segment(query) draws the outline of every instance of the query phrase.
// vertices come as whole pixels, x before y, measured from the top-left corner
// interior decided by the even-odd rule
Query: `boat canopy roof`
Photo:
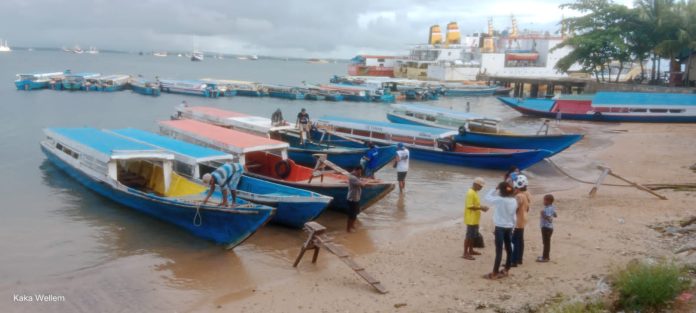
[[[430,138],[435,139],[448,137],[457,134],[457,131],[432,127],[392,123],[388,122],[365,120],[351,118],[332,116],[324,116],[317,120],[318,123],[330,126],[349,128],[357,130],[371,131],[375,131],[397,135],[415,137]]]
[[[248,81],[231,80],[223,79],[208,78],[204,78],[200,80],[206,82],[213,82],[219,84],[226,84],[245,85],[258,85],[259,83]]]
[[[173,155],[152,146],[130,140],[105,131],[93,128],[49,128],[45,130],[46,135],[53,138],[58,142],[70,146],[75,149],[80,150],[79,153],[91,154],[105,162],[114,159],[157,159],[170,160],[175,159]]]
[[[624,107],[647,106],[696,106],[696,94],[657,93],[622,92],[597,92],[592,102],[592,106],[617,106]]]
[[[64,75],[64,72],[51,72],[47,73],[20,73],[16,75],[25,77],[28,76],[40,78],[47,77],[60,76]]]
[[[292,128],[292,126],[273,126],[272,120],[264,117],[254,116],[243,113],[225,110],[217,108],[201,106],[189,107],[183,107],[179,106],[178,110],[185,117],[200,121],[213,123],[217,125],[228,127],[244,129],[265,134],[276,130]]]
[[[392,108],[395,110],[400,110],[409,111],[422,114],[436,116],[444,116],[455,119],[465,121],[479,121],[483,120],[490,121],[494,121],[498,123],[502,122],[500,118],[483,116],[478,114],[462,112],[449,109],[426,105],[418,104],[392,104]]]
[[[130,78],[130,75],[118,74],[114,74],[116,75],[111,75],[101,76],[100,75],[99,80],[126,80]]]
[[[78,73],[71,73],[65,74],[65,77],[79,77],[90,78],[97,77],[101,75],[100,73],[85,72],[82,72]]]
[[[232,153],[241,154],[258,151],[285,150],[289,147],[288,143],[242,132],[189,119],[165,121],[159,122],[160,128],[165,131],[181,134],[187,136],[215,147],[219,147]]]
[[[163,136],[147,131],[131,128],[125,128],[110,131],[116,134],[130,139],[139,142],[164,150],[168,151],[176,155],[178,159],[186,159],[187,163],[197,163],[211,161],[220,161],[222,162],[234,160],[233,156],[227,153],[210,148],[205,147],[168,137]]]

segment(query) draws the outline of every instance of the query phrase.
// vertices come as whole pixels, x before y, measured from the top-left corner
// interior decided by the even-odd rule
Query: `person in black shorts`
[[[348,211],[347,232],[353,232],[355,229],[355,222],[360,211],[360,202],[362,189],[367,183],[363,181],[359,178],[362,172],[362,168],[356,167],[353,171],[349,177],[348,184],[347,203],[348,201]]]

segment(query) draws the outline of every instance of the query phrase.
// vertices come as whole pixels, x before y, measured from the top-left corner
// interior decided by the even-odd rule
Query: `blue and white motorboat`
[[[517,149],[539,149],[548,150],[556,154],[568,148],[583,138],[583,134],[548,134],[526,135],[511,133],[500,129],[500,119],[496,118],[431,106],[414,104],[393,104],[391,111],[386,115],[389,121],[396,123],[434,127],[456,130],[460,133],[454,136],[454,140],[460,143],[486,147]]]
[[[68,90],[82,90],[86,87],[87,79],[94,79],[102,75],[98,73],[83,72],[81,73],[66,73],[61,81],[62,85],[61,89]]]
[[[196,80],[160,80],[161,91],[168,93],[173,93],[191,95],[214,98],[216,98],[220,96],[219,90],[216,89],[214,84],[210,84],[202,81]]]
[[[116,75],[109,75],[101,76],[96,79],[96,87],[98,91],[109,92],[119,91],[123,90],[128,86],[131,76],[129,75],[124,75],[118,74]]]
[[[275,85],[265,84],[261,86],[267,91],[267,92],[270,97],[280,98],[284,99],[295,100],[300,100],[304,99],[307,92],[306,88],[293,86]]]
[[[41,143],[41,148],[51,162],[91,190],[120,204],[180,227],[195,235],[232,248],[251,236],[273,216],[275,208],[250,203],[230,208],[211,205],[202,205],[201,201],[205,194],[205,188],[177,174],[173,170],[175,157],[171,153],[100,130],[92,128],[50,128],[45,130],[46,138]]]
[[[17,74],[17,78],[15,81],[16,88],[19,90],[31,90],[48,88],[51,84],[61,80],[65,73],[63,72],[52,72],[48,73],[39,73],[21,74]]]
[[[506,170],[513,166],[523,169],[533,165],[551,155],[552,151],[537,149],[508,149],[483,147],[463,144],[455,141],[454,137],[459,132],[446,129],[412,125],[329,116],[325,116],[316,121],[316,125],[319,130],[312,132],[312,137],[331,144],[354,147],[360,147],[365,142],[372,142],[382,145],[391,145],[401,142],[410,149],[412,159],[467,167]]]
[[[141,77],[137,77],[139,78],[134,78],[130,80],[129,85],[132,91],[143,95],[158,96],[161,94],[160,85],[159,81],[155,80],[148,80]]]
[[[238,186],[238,197],[245,200],[274,207],[278,210],[271,221],[283,225],[298,228],[303,227],[304,223],[313,220],[319,216],[331,202],[332,198],[313,192],[274,183],[245,175],[241,179]],[[178,174],[198,182],[203,174],[211,172],[223,163],[230,163],[234,162],[234,156],[220,151],[137,129],[127,128],[110,131],[117,135],[167,151],[175,156],[174,169]]]

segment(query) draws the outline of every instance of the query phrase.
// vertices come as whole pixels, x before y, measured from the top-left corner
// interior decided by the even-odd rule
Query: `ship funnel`
[[[441,44],[442,42],[442,35],[441,30],[439,25],[434,25],[430,27],[430,31],[428,43],[432,45]]]
[[[446,43],[449,44],[460,44],[461,42],[461,37],[460,33],[459,28],[456,22],[450,22],[447,26],[446,39]]]

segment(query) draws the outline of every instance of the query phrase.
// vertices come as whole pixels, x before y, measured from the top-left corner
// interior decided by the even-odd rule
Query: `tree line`
[[[669,72],[680,72],[680,61],[687,57],[690,65],[691,56],[696,48],[696,0],[636,0],[633,8],[607,0],[577,0],[572,3],[563,4],[560,8],[569,8],[580,12],[585,15],[566,19],[562,26],[568,30],[569,36],[553,49],[569,46],[573,48],[572,52],[558,61],[556,69],[566,73],[574,64],[578,64],[584,72],[592,74],[597,81],[612,81],[609,69],[610,64],[618,64],[619,72],[613,80],[619,81],[621,71],[630,63],[639,63],[641,70],[640,82],[646,79],[653,84],[660,80],[660,59],[670,60]],[[646,76],[645,63],[649,64],[649,77]]]

